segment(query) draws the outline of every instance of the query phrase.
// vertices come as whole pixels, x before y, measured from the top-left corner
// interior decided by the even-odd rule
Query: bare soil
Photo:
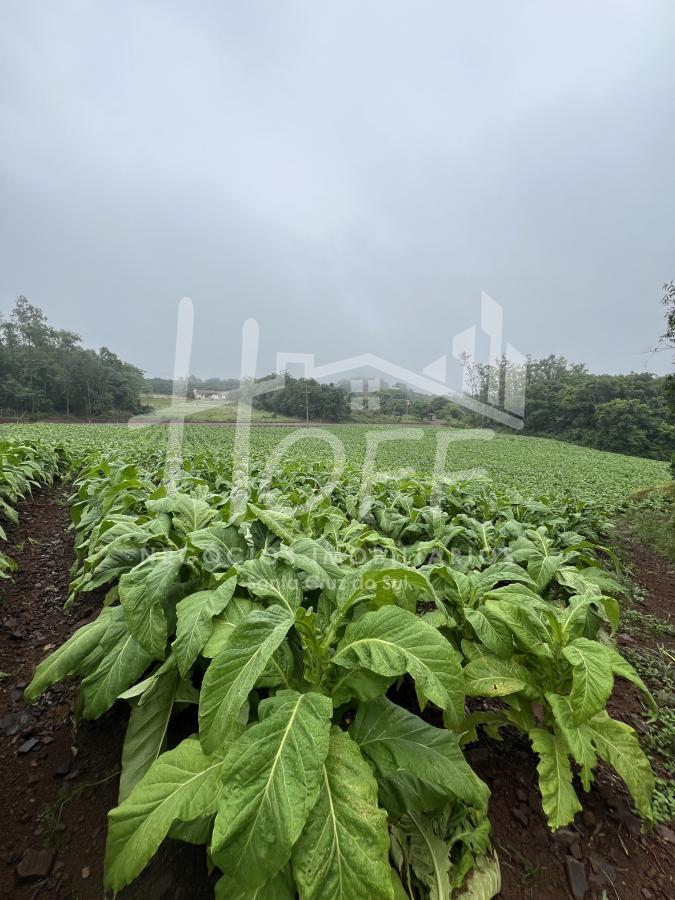
[[[72,715],[73,685],[57,685],[29,709],[21,694],[38,661],[98,612],[100,597],[80,600],[69,614],[63,611],[73,556],[68,511],[61,488],[45,489],[19,507],[20,524],[9,528],[6,549],[19,566],[12,581],[0,582],[0,669],[10,675],[0,683],[0,897],[23,899],[88,900],[103,898],[102,877],[107,811],[116,804],[121,747],[127,712],[122,702],[97,722],[76,722]],[[504,900],[572,898],[570,871],[582,872],[587,884],[585,898],[675,898],[675,832],[664,825],[643,835],[623,786],[608,769],[601,769],[589,794],[580,793],[585,808],[572,827],[554,835],[547,828],[536,787],[536,757],[526,739],[513,732],[501,744],[486,739],[468,749],[470,762],[492,790],[490,813],[494,841],[501,861]],[[213,896],[202,849],[167,840],[144,875],[122,895],[129,900],[196,900]],[[637,579],[645,590],[645,611],[670,622],[675,596],[675,573],[657,555],[627,539],[626,545]],[[618,680],[611,704],[611,713],[635,726],[644,721],[645,710],[635,690]],[[631,646],[655,647],[658,639],[643,634],[627,638]]]
[[[0,897],[21,900],[46,899],[98,900],[105,896],[102,885],[107,813],[117,802],[119,768],[127,711],[121,702],[97,722],[77,721],[72,716],[74,685],[56,685],[29,708],[21,695],[38,662],[99,612],[100,596],[78,601],[69,613],[64,612],[73,553],[66,496],[59,487],[43,490],[19,506],[20,525],[8,527],[6,551],[19,566],[12,582],[0,582],[0,669],[11,676],[0,681]],[[145,874],[120,896],[134,900],[185,900],[213,896],[206,876],[203,849],[168,840]]]

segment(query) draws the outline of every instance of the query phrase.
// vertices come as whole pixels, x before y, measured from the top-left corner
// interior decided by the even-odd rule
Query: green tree
[[[141,412],[140,393],[143,381],[141,370],[123,361],[105,347],[99,353],[82,347],[80,337],[72,331],[56,329],[49,325],[43,312],[20,295],[7,320],[0,320],[0,406],[3,413],[38,415],[48,413],[84,416]]]
[[[663,285],[663,292],[662,303],[665,307],[666,329],[659,342],[669,349],[675,349],[675,282],[671,282]],[[671,417],[675,419],[675,374],[671,373],[665,377],[664,391],[664,395]]]
[[[322,384],[313,379],[297,379],[287,374],[284,388],[259,395],[253,400],[256,407],[288,416],[303,419],[307,416],[310,420],[343,421],[349,417],[349,395],[333,384]]]
[[[601,449],[610,450],[644,456],[649,450],[654,431],[657,425],[653,411],[649,406],[634,399],[614,399],[600,405],[595,413],[596,445]]]

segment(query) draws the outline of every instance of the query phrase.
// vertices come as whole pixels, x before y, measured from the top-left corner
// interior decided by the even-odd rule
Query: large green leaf
[[[91,591],[127,573],[142,561],[143,551],[142,545],[119,543],[108,549],[101,560],[90,573],[85,576],[81,588],[82,592]]]
[[[570,823],[581,809],[581,805],[572,785],[572,772],[569,761],[567,747],[562,737],[542,729],[534,729],[530,732],[533,748],[540,758],[537,768],[543,808],[551,828],[555,830]]]
[[[327,697],[312,692],[301,694],[291,691],[281,691],[273,698],[260,704],[261,721],[247,729],[235,743],[226,758],[222,794],[214,826],[212,853],[222,871],[227,897],[239,890],[253,891],[267,882],[289,860],[293,846],[300,836],[308,816],[318,797],[328,746],[332,704]]]
[[[459,798],[480,808],[487,803],[488,790],[468,765],[460,748],[458,736],[447,730],[429,725],[417,716],[384,698],[361,704],[349,733],[372,762],[380,778],[385,779],[401,769],[442,789],[449,799]]]
[[[303,555],[288,547],[282,545],[276,558],[285,563],[296,573],[302,573],[302,582],[307,590],[320,589],[330,587],[333,582],[333,576],[329,575],[315,558]]]
[[[232,597],[236,586],[236,577],[230,577],[214,590],[202,591],[187,596],[176,604],[177,623],[176,628],[176,637],[172,645],[173,652],[176,658],[181,676],[186,676],[211,634],[213,618],[224,610]]]
[[[166,734],[174,704],[179,678],[179,674],[174,660],[170,658],[169,664],[162,667],[161,671],[140,698],[133,703],[122,751],[122,766],[119,789],[119,803],[124,800],[165,748]]]
[[[172,824],[167,837],[200,846],[209,844],[213,820],[213,816],[206,816],[187,822],[177,821]]]
[[[174,495],[173,500],[172,518],[174,528],[184,535],[203,529],[216,517],[217,513],[205,500],[195,498],[189,495],[179,493]]]
[[[0,509],[7,520],[16,525],[18,524],[19,520],[18,513],[10,505],[0,498]]]
[[[417,877],[428,890],[429,900],[447,900],[451,894],[449,875],[450,868],[449,847],[447,842],[437,835],[433,828],[431,820],[422,813],[412,812],[403,816],[398,823],[402,831],[407,835],[409,842],[410,862]]]
[[[344,900],[362,896],[380,900],[391,900],[393,895],[388,860],[389,842],[386,813],[378,807],[377,786],[370,767],[363,758],[356,743],[338,728],[332,728],[328,752],[323,768],[321,786],[318,798],[292,851],[293,869],[302,900],[322,900],[326,897]]]
[[[465,690],[468,696],[484,696],[495,697],[504,696],[522,691],[530,686],[531,680],[528,670],[513,660],[506,660],[490,654],[472,659],[463,669],[465,686]]]
[[[578,594],[583,594],[591,590],[596,594],[608,593],[620,594],[626,590],[603,569],[596,567],[588,567],[581,569],[567,567],[559,570],[556,577],[558,581]]]
[[[399,818],[409,812],[425,812],[438,811],[447,805],[449,797],[448,789],[421,778],[401,768],[392,771],[385,776],[380,775],[378,782],[380,803],[392,818]]]
[[[258,557],[237,566],[238,577],[239,583],[256,596],[286,607],[290,612],[294,612],[299,606],[302,600],[302,590],[299,580],[290,567],[284,563],[275,563],[265,557]]]
[[[225,645],[226,641],[234,627],[242,621],[250,612],[256,608],[256,603],[247,598],[234,596],[223,611],[212,619],[212,631],[201,651],[201,655],[206,658],[211,659],[218,655]]]
[[[409,900],[409,895],[405,890],[402,883],[401,878],[397,870],[392,866],[390,870],[391,875],[391,879],[394,897],[394,900]]]
[[[550,639],[547,629],[538,616],[535,604],[530,602],[524,603],[518,603],[505,598],[498,601],[490,599],[485,602],[485,608],[491,615],[504,623],[510,630],[518,644],[527,652],[536,656],[551,657],[551,651],[549,645]],[[515,585],[518,590],[524,590],[523,585]],[[541,602],[538,597],[536,602]]]
[[[246,888],[237,888],[225,877],[219,879],[215,886],[215,900],[296,900],[297,894],[296,887],[290,863],[276,873],[271,879],[261,886],[251,891]]]
[[[572,680],[572,689],[569,699],[577,721],[582,723],[604,708],[611,693],[613,685],[613,675],[608,653],[605,647],[597,642],[582,638],[578,638],[562,649],[563,654],[573,667]]]
[[[296,570],[301,570],[313,579],[315,587],[329,586],[335,578],[343,578],[345,571],[340,564],[344,560],[344,555],[328,549],[317,541],[303,536],[295,539],[289,547],[282,545],[278,555]]]
[[[260,508],[249,502],[248,507],[249,511],[273,533],[287,543],[291,543],[294,537],[293,533],[296,527],[294,516],[288,512],[281,509],[268,510]]]
[[[384,695],[391,684],[394,680],[394,676],[387,677],[379,675],[364,667],[360,666],[353,669],[334,668],[331,673],[331,679],[328,684],[327,689],[336,707],[341,705],[353,698],[360,700],[371,700]]]
[[[536,588],[536,584],[524,569],[519,565],[512,562],[506,561],[492,564],[478,574],[479,594],[483,594],[490,590],[494,589],[494,586],[501,582],[515,582],[526,585],[531,588]]]
[[[144,868],[168,833],[173,821],[190,821],[213,814],[218,803],[223,765],[223,759],[205,757],[196,738],[188,738],[177,747],[160,756],[122,804],[108,813],[109,825],[105,861],[105,882],[111,889],[118,891],[131,882]]]
[[[497,617],[493,615],[487,606],[474,609],[468,607],[464,609],[465,618],[473,628],[478,638],[485,647],[499,657],[506,658],[512,654],[514,649],[511,633],[507,625]]]
[[[531,605],[535,607],[542,602],[541,596],[527,584],[519,583],[511,583],[501,587],[495,588],[485,593],[484,598],[485,601],[506,601],[511,602],[517,605]]]
[[[206,752],[214,752],[235,726],[242,706],[276,650],[284,639],[294,621],[293,616],[283,607],[276,605],[266,609],[255,609],[229,633],[221,652],[212,660],[205,674],[200,693],[199,712],[200,739]]]
[[[446,711],[448,726],[457,725],[463,716],[464,693],[462,673],[458,655],[450,643],[432,626],[427,624],[414,614],[398,607],[386,606],[376,611],[367,613],[349,625],[332,659],[333,664],[347,668],[361,666],[384,676],[395,676],[409,673],[415,680],[418,696],[422,704],[428,699]]]
[[[427,576],[417,569],[385,557],[375,557],[363,566],[359,571],[362,590],[366,593],[374,591],[377,604],[395,603],[414,612],[418,602],[435,600],[435,592]]]
[[[84,701],[84,717],[93,719],[98,717],[110,708],[118,697],[123,692],[140,677],[153,660],[152,654],[148,653],[128,631],[121,607],[113,607],[111,611],[109,627],[101,639],[96,668],[82,681],[81,688]]]
[[[565,558],[561,555],[550,555],[531,559],[528,563],[528,574],[535,579],[537,589],[540,593],[545,589],[557,571],[565,563]]]
[[[651,800],[654,789],[654,776],[648,759],[641,750],[635,731],[624,723],[611,719],[606,712],[601,712],[589,720],[587,724],[591,732],[593,741],[598,754],[613,766],[626,784],[640,813],[647,818],[651,818],[652,814]]]
[[[168,634],[167,620],[162,605],[176,579],[185,558],[185,548],[174,551],[166,551],[152,555],[120,578],[119,591],[120,600],[130,632],[146,650],[158,659],[164,659]]]
[[[597,762],[597,756],[593,744],[591,731],[586,723],[578,724],[569,698],[551,693],[546,693],[546,699],[551,707],[557,728],[562,735],[571,754],[581,767],[580,776],[585,791],[589,791],[592,780],[592,774]]]
[[[195,547],[202,551],[201,564],[208,572],[217,572],[229,569],[232,565],[241,564],[248,558],[248,546],[236,526],[217,522],[207,528],[191,532],[187,537],[188,541]]]
[[[584,635],[589,617],[592,612],[591,608],[595,603],[597,597],[585,595],[572,597],[567,608],[562,611],[561,620],[561,644],[571,643],[575,639]]]
[[[618,600],[613,597],[601,594],[594,601],[599,610],[600,614],[605,618],[610,625],[612,634],[617,631],[620,621],[620,606]]]
[[[60,647],[47,657],[38,665],[32,680],[25,690],[24,697],[27,702],[32,702],[53,684],[67,677],[82,674],[81,665],[91,652],[97,648],[110,623],[112,611],[105,608],[94,621],[81,627]]]
[[[613,647],[605,646],[606,653],[613,673],[616,676],[624,678],[632,683],[642,691],[650,708],[654,713],[657,709],[657,705],[650,691],[644,682],[630,663],[619,654]]]

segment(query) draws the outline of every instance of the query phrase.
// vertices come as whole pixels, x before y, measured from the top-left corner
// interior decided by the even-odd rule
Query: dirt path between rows
[[[103,896],[102,877],[107,811],[116,805],[119,766],[127,711],[122,703],[96,722],[76,722],[72,715],[73,685],[56,685],[32,706],[27,708],[21,695],[38,662],[99,611],[100,597],[78,602],[70,614],[64,612],[73,553],[66,496],[58,486],[41,491],[19,506],[20,525],[8,527],[5,549],[19,566],[13,581],[0,582],[0,669],[10,675],[0,682],[0,782],[2,793],[0,808],[0,897],[24,900],[100,900]],[[181,900],[208,897],[202,849],[168,842],[144,876],[121,896],[135,900]]]
[[[38,661],[98,612],[99,597],[78,603],[70,615],[63,612],[73,554],[65,496],[57,486],[20,505],[20,524],[9,528],[6,549],[19,566],[13,581],[0,583],[0,669],[10,675],[0,682],[0,896],[22,900],[98,900],[105,896],[101,886],[107,811],[116,804],[118,774],[126,712],[122,703],[96,722],[75,722],[72,716],[73,685],[56,685],[30,709],[25,706],[21,694]],[[563,900],[573,896],[569,886],[582,872],[588,888],[585,897],[636,900],[675,897],[675,833],[663,826],[643,837],[622,785],[604,768],[587,796],[581,795],[585,810],[572,827],[552,836],[545,823],[536,786],[536,758],[525,738],[508,734],[503,744],[485,741],[467,751],[471,764],[492,789],[490,819],[502,869],[502,900]],[[129,900],[198,900],[211,896],[202,849],[166,841],[150,867],[123,896]],[[658,557],[643,548],[627,546],[645,593],[644,610],[668,621],[675,598],[675,574]],[[612,700],[612,714],[638,726],[644,718],[643,706],[635,690],[618,681]],[[650,637],[622,636],[629,646],[650,647]]]

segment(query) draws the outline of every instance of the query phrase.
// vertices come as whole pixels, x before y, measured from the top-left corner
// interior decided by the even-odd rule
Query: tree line
[[[295,378],[287,374],[284,387],[254,397],[253,403],[255,407],[294,418],[334,422],[346,421],[350,416],[350,395],[341,388],[333,384],[320,383],[313,379]]]
[[[634,373],[623,375],[597,375],[589,372],[584,365],[572,363],[558,355],[542,359],[530,360],[518,373],[508,372],[510,379],[524,378],[525,418],[524,433],[555,438],[599,449],[658,459],[668,459],[675,444],[675,411],[668,407],[669,379],[648,373]],[[444,423],[458,427],[499,427],[490,419],[466,410],[441,396],[422,395],[401,384],[392,386],[382,383],[378,390],[363,396],[362,409],[352,410],[349,383],[321,384],[311,379],[287,377],[284,388],[256,397],[253,406],[295,418],[334,422],[355,421],[376,423],[410,421]],[[502,361],[494,366],[473,364],[469,379],[469,394],[483,402],[503,406],[507,364]]]
[[[583,365],[571,364],[562,357],[551,356],[542,360],[532,361],[527,368],[525,419],[525,433],[556,437],[600,449],[659,459],[668,458],[675,443],[675,418],[667,400],[667,379],[648,373],[632,373],[624,375],[597,375],[589,373]]]
[[[118,414],[135,414],[142,410],[140,396],[143,384],[143,374],[140,369],[122,360],[105,346],[98,351],[83,347],[79,336],[74,332],[55,328],[49,325],[43,312],[21,295],[7,318],[0,318],[0,416],[34,416],[54,414],[87,418]]]
[[[527,366],[525,432],[557,437],[605,450],[659,459],[673,458],[675,447],[675,374],[659,377],[649,373],[632,373],[625,375],[595,375],[588,372],[585,366],[572,364],[562,357],[551,356],[542,360],[530,361]],[[662,304],[665,309],[666,328],[655,349],[675,350],[675,282],[663,284]]]
[[[504,358],[488,366],[465,360],[470,396],[503,406],[506,381],[520,381],[525,393],[525,433],[557,438],[600,449],[654,458],[669,458],[675,446],[675,377],[640,373],[621,375],[595,375],[585,367],[553,355],[513,369]],[[143,412],[142,392],[171,395],[174,386],[170,379],[143,378],[143,372],[104,347],[97,351],[83,347],[78,334],[50,326],[43,312],[21,295],[7,318],[0,318],[0,416],[41,416],[53,414],[87,418]],[[285,387],[255,397],[255,407],[301,420],[337,422],[352,421],[368,422],[431,421],[460,427],[493,426],[493,422],[464,409],[441,396],[434,397],[417,393],[404,384],[381,384],[376,392],[364,395],[354,411],[349,380],[332,385],[286,375]],[[666,331],[660,341],[668,348],[675,349],[675,284],[665,285]],[[187,396],[196,388],[234,391],[240,383],[234,378],[199,379],[191,375]]]

